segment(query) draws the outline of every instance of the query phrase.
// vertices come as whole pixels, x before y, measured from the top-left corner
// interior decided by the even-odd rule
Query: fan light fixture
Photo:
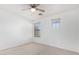
[[[35,8],[31,8],[31,11],[34,12],[37,10]]]

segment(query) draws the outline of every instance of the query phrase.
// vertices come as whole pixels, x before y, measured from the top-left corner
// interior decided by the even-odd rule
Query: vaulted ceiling
[[[21,16],[25,18],[30,20],[31,21],[41,18],[45,17],[46,16],[53,15],[57,13],[61,13],[66,11],[71,10],[78,8],[79,8],[79,5],[77,4],[41,4],[37,7],[43,9],[47,12],[43,13],[44,14],[39,16],[38,13],[41,13],[39,11],[33,12],[32,13],[29,9],[29,5],[27,4],[1,4],[0,6],[0,10],[1,9],[8,11],[8,12],[16,14]],[[22,10],[25,9],[27,10]]]

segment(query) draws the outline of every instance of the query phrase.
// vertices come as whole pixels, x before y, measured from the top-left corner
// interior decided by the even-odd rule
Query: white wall
[[[78,33],[77,38],[78,38],[77,45],[77,50],[79,53],[79,15],[76,15],[78,16],[77,25],[77,35]],[[79,14],[79,12],[77,13]]]
[[[26,43],[30,42],[32,38],[32,29],[33,25],[29,22],[28,23],[27,19],[24,19],[19,16],[15,14],[13,14],[3,10],[0,10],[0,50],[3,49],[9,48],[12,47]]]
[[[33,23],[40,22],[42,23],[41,26],[42,24],[41,29],[41,37],[39,38],[35,38],[35,41],[39,43],[45,44],[57,47],[70,50],[74,51],[79,52],[79,48],[78,44],[79,46],[78,32],[79,30],[78,29],[79,25],[78,27],[78,22],[77,22],[79,19],[79,9],[75,9],[73,10],[67,11],[59,14],[53,15],[49,17],[46,17],[42,19],[38,19],[42,21],[36,21]],[[60,28],[56,30],[55,31],[51,25],[51,19],[57,19],[55,18],[60,18],[61,19]]]

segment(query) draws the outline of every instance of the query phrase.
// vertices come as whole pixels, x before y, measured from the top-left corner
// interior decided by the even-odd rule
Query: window
[[[60,26],[60,18],[56,18],[58,19],[52,19],[52,25],[53,29],[58,29]]]
[[[40,22],[36,23],[34,25],[34,37],[40,37]]]

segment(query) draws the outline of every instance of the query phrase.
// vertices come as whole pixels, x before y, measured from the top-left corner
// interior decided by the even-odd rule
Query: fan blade
[[[41,4],[30,4],[30,7],[35,8]]]
[[[38,10],[42,12],[45,12],[45,10],[37,8],[35,9]]]

